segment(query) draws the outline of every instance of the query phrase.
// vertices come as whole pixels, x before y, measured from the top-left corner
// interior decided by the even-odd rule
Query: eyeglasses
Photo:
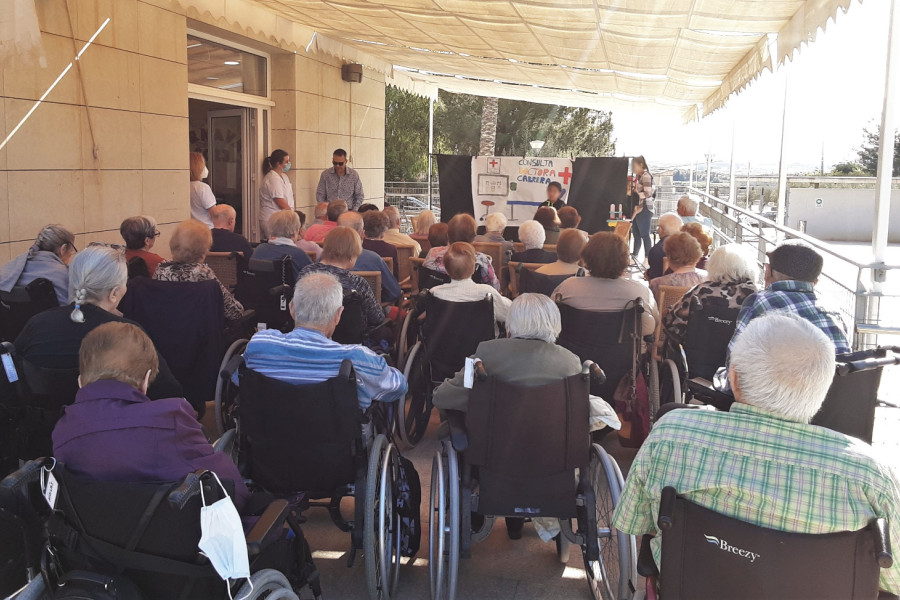
[[[88,243],[88,247],[106,247],[122,252],[126,252],[126,246],[119,244],[113,244],[97,241]]]
[[[155,238],[160,236],[161,234],[162,233],[158,230],[154,230],[151,235],[147,236]]]
[[[333,161],[333,166],[339,166],[337,167],[344,166],[345,162],[341,162]]]

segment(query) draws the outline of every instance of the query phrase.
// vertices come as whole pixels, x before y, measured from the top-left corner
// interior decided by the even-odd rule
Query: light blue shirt
[[[258,332],[251,339],[244,353],[244,359],[247,367],[271,378],[297,385],[319,383],[337,376],[343,359],[351,359],[356,372],[359,406],[364,410],[374,401],[392,402],[407,393],[407,383],[403,375],[396,369],[388,366],[385,359],[362,345],[343,345],[332,340],[315,330],[298,327],[287,334],[271,329]]]

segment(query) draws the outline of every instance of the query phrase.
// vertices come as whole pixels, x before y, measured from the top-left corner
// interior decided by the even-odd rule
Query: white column
[[[897,126],[896,118],[897,104],[900,100],[897,93],[900,82],[897,71],[900,70],[900,40],[895,38],[900,32],[900,1],[892,0],[890,21],[888,31],[888,47],[884,99],[881,122],[876,185],[875,220],[872,239],[874,262],[884,262],[888,240],[891,194],[892,169],[894,157],[894,133]],[[876,276],[873,289],[880,291],[882,283]]]
[[[736,122],[733,114],[732,119],[732,138],[729,174],[729,201],[737,206],[736,187],[735,156]]]
[[[429,210],[432,209],[432,178],[433,164],[434,124],[434,99],[432,96],[429,100],[429,132],[428,155],[428,204]]]
[[[780,225],[784,225],[786,203],[787,181],[786,156],[786,147],[789,100],[789,71],[786,64],[783,68],[784,86],[783,113],[782,118],[781,139],[779,161],[778,184],[776,206],[776,216],[775,221]],[[783,233],[777,230],[776,237],[779,244],[783,239]]]

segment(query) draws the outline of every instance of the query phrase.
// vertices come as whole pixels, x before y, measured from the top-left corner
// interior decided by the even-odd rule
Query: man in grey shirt
[[[349,210],[356,211],[363,203],[365,198],[361,182],[358,173],[347,165],[347,152],[342,149],[336,149],[333,154],[332,168],[326,170],[321,174],[316,193],[317,203],[328,202],[340,199],[346,201]]]

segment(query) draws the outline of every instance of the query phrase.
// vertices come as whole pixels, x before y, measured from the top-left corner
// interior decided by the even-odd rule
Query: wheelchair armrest
[[[219,374],[222,379],[229,381],[238,370],[243,361],[243,355],[239,354],[235,354],[229,360]]]
[[[450,431],[451,442],[454,448],[459,452],[463,451],[467,448],[468,444],[466,424],[466,415],[464,412],[455,410],[446,410],[444,412]]]
[[[258,555],[281,531],[290,509],[288,502],[283,499],[272,501],[246,536],[248,553],[250,557]]]
[[[880,568],[885,569],[890,568],[893,563],[889,531],[886,519],[879,518],[872,521],[871,525],[875,538],[875,551],[878,564]]]
[[[663,490],[661,499],[657,524],[660,530],[664,531],[670,528],[673,524],[673,517],[677,496],[677,492],[675,488],[667,485]]]
[[[181,484],[168,494],[168,501],[171,506],[179,510],[183,509],[189,500],[200,492],[201,479],[208,472],[205,470],[199,470],[187,475]]]
[[[223,452],[221,453],[231,454],[231,448],[233,447],[236,430],[234,429],[230,429],[222,433],[224,434],[213,443],[212,446],[215,452]]]
[[[687,380],[687,389],[691,395],[705,403],[711,405],[720,410],[724,411],[728,411],[734,402],[733,395],[715,389],[710,381],[702,378],[693,378]]]
[[[654,536],[649,534],[642,535],[637,562],[637,570],[638,574],[644,577],[659,577],[659,571],[652,554],[651,541]]]
[[[284,294],[290,295],[291,291],[291,287],[284,284],[271,287],[268,292],[270,296],[276,296]]]
[[[605,383],[607,379],[605,372],[593,361],[588,360],[583,362],[582,375],[590,375],[593,381],[601,385]]]

